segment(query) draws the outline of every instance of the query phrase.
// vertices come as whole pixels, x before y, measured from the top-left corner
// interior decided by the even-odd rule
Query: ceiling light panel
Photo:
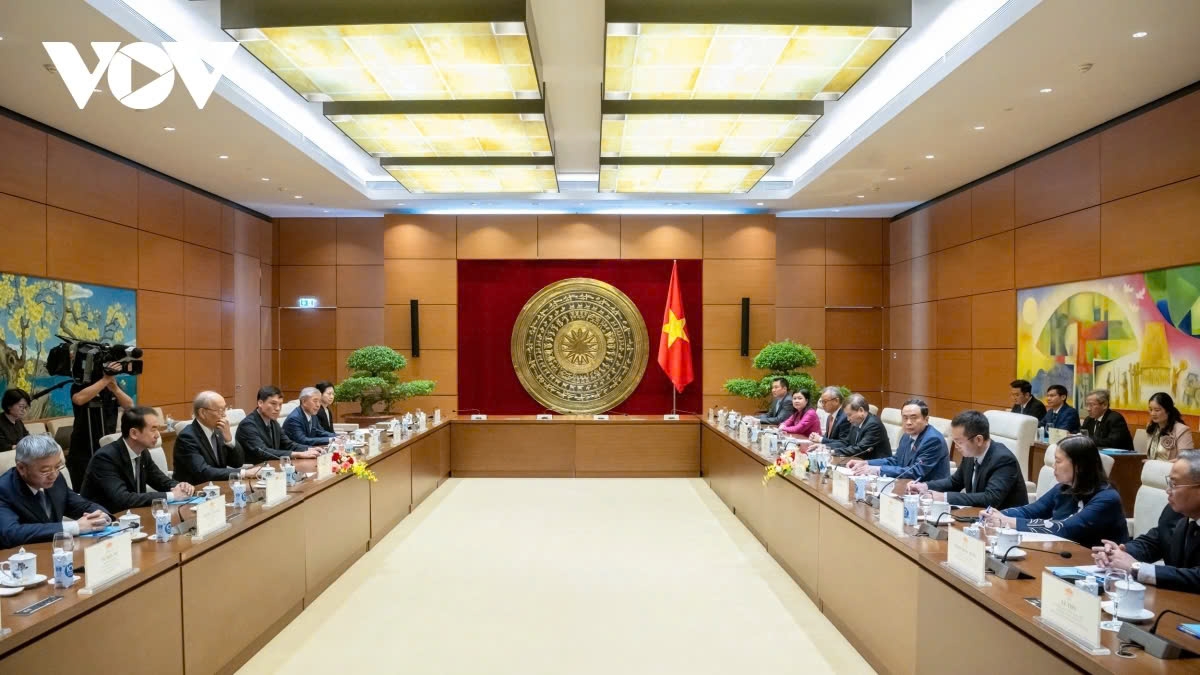
[[[544,165],[424,165],[384,166],[408,191],[416,194],[483,193],[558,193],[555,170],[552,161]]]
[[[605,98],[610,100],[683,99],[831,100],[840,97],[877,61],[906,29],[889,27],[851,26],[629,23],[610,23],[606,39]]]
[[[602,121],[601,157],[778,157],[785,153],[809,128],[819,117],[814,115],[724,114],[605,114]]]
[[[231,28],[226,31],[293,89],[310,100],[333,101],[483,99],[540,98],[540,91],[526,27],[522,22],[479,22],[475,23],[386,24],[260,28]]]
[[[525,157],[550,156],[552,151],[544,115],[538,114],[363,114],[359,115],[330,115],[329,119],[366,151],[378,156],[439,157],[485,157],[518,156]]]
[[[740,194],[749,192],[771,168],[770,164],[704,165],[657,164],[607,164],[601,166],[599,188],[601,193],[675,193]]]

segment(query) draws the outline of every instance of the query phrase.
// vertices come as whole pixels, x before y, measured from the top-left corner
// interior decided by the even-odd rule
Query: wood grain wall
[[[258,259],[270,263],[274,254],[273,224],[135,166],[5,116],[0,116],[0,225],[0,271],[137,289],[137,343],[145,349],[145,373],[139,380],[138,403],[161,406],[179,420],[190,417],[192,396],[203,388],[220,391],[234,405],[253,404],[261,354],[252,348],[235,358],[236,344],[252,345],[260,330],[257,292],[239,298],[237,281],[257,289]],[[237,278],[235,255],[254,262],[255,277]]]
[[[983,409],[1009,406],[1008,384],[1016,374],[1016,290],[1200,262],[1200,95],[1197,91],[1082,139],[888,225],[888,308],[885,315],[887,402],[893,407],[912,394],[927,398],[935,415],[948,417],[968,407]],[[1146,424],[1145,413],[1129,416],[1131,423]]]

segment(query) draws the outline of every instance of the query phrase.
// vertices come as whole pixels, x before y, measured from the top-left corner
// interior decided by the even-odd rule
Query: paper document
[[[1025,532],[1021,534],[1021,539],[1022,543],[1039,543],[1046,542],[1069,541],[1069,540],[1050,534],[1040,533]]]

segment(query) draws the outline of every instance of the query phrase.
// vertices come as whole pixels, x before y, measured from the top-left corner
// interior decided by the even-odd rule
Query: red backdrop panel
[[[459,405],[461,410],[475,409],[492,414],[537,414],[545,410],[525,391],[514,372],[510,349],[511,335],[521,309],[536,292],[551,283],[574,277],[587,277],[609,283],[628,296],[641,312],[650,338],[649,358],[643,379],[632,395],[612,411],[633,414],[659,414],[670,412],[672,385],[657,363],[658,340],[667,297],[672,260],[458,260],[458,339]],[[702,260],[679,260],[679,278],[692,352],[695,380],[676,398],[679,411],[699,411],[702,404],[702,326],[701,283]]]

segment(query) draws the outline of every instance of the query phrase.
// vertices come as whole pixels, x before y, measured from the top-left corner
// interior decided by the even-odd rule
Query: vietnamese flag
[[[667,301],[664,314],[657,362],[675,386],[676,391],[681,392],[694,378],[689,337],[686,330],[686,324],[677,275],[677,262],[672,269]]]

